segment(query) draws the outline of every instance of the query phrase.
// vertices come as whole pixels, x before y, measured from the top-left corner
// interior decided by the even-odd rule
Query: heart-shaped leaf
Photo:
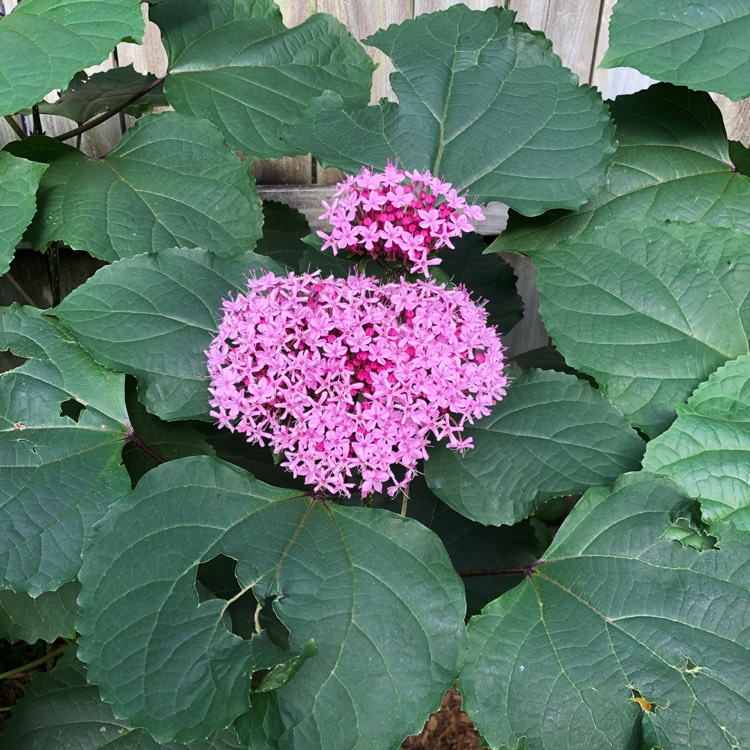
[[[750,740],[750,554],[746,538],[720,540],[720,550],[699,551],[663,537],[667,529],[695,505],[671,482],[646,474],[623,476],[612,488],[590,489],[567,518],[535,572],[521,585],[489,605],[469,623],[469,652],[459,682],[466,708],[481,733],[493,747],[526,736],[533,750],[579,750],[583,748],[639,749],[643,747],[726,749],[748,746]]]
[[[600,65],[606,68],[621,66],[632,67],[651,77],[701,90],[721,93],[736,101],[750,96],[750,46],[746,43],[750,35],[750,7],[745,0],[724,0],[720,3],[698,2],[694,0],[619,0],[614,6],[609,29],[609,48]]]
[[[58,0],[24,0],[8,15],[0,19],[0,115],[15,113],[38,102],[53,89],[65,87],[76,72],[85,67],[99,64],[120,41],[140,41],[144,31],[143,18],[138,0]]]
[[[0,151],[0,276],[7,272],[14,255],[16,246],[33,217],[36,210],[36,192],[43,174],[48,166],[23,159],[19,159],[4,151]]]
[[[579,87],[577,77],[553,54],[549,40],[519,24],[512,24],[516,13],[496,8],[477,13],[460,4],[443,12],[431,13],[378,32],[363,41],[387,53],[398,70],[390,77],[399,105],[384,100],[377,106],[354,112],[339,96],[328,94],[319,99],[303,121],[284,128],[287,138],[315,154],[323,164],[356,172],[361,164],[383,167],[388,160],[398,159],[401,168],[427,169],[484,200],[501,200],[526,215],[535,215],[553,207],[577,208],[603,188],[606,171],[614,152],[613,129],[606,108],[593,88]]]
[[[316,14],[290,30],[283,25],[280,12],[273,3],[242,0],[221,0],[209,4],[201,0],[163,0],[151,10],[151,18],[160,26],[169,58],[169,76],[165,85],[166,98],[176,110],[206,118],[218,125],[231,145],[255,157],[278,157],[303,152],[284,143],[279,126],[300,119],[313,98],[328,90],[335,91],[349,107],[362,107],[368,102],[374,64],[343,24],[328,15]]]
[[[614,223],[589,230],[580,237],[531,254],[538,271],[537,282],[541,298],[540,311],[549,332],[568,364],[594,377],[610,400],[651,437],[666,429],[675,416],[675,405],[681,402],[722,363],[748,352],[747,326],[750,321],[750,236],[700,224],[646,222]]]
[[[230,258],[219,258],[204,250],[182,248],[123,260],[101,269],[83,285],[67,296],[54,312],[101,364],[116,370],[130,373],[138,377],[140,399],[149,411],[166,420],[208,418],[208,378],[205,354],[221,319],[220,301],[229,291],[244,288],[245,279],[250,272],[261,268],[283,272],[272,260],[250,253]]]
[[[3,733],[3,741],[7,746],[29,750],[46,750],[50,748],[75,748],[79,750],[189,750],[243,750],[232,728],[225,730],[207,740],[198,740],[185,745],[181,743],[159,744],[143,729],[135,728],[127,721],[116,717],[111,706],[101,701],[98,687],[87,683],[85,666],[75,658],[75,651],[72,647],[61,659],[52,671],[35,675],[24,696],[14,708],[12,717]]]
[[[614,220],[637,221],[646,218],[702,222],[714,226],[731,228],[750,235],[750,178],[736,169],[730,156],[721,113],[709,95],[666,84],[659,84],[635,94],[619,97],[609,105],[617,126],[618,146],[605,189],[576,212],[555,211],[534,220],[512,213],[507,230],[491,245],[491,251],[533,250],[577,236],[589,226],[602,225]]]
[[[261,233],[262,215],[253,179],[244,163],[232,153],[217,128],[207,122],[173,112],[143,116],[104,159],[90,159],[76,149],[49,138],[37,136],[9,144],[6,148],[17,155],[50,165],[42,179],[39,195],[39,210],[26,236],[40,251],[52,241],[61,240],[102,260],[110,261],[181,245],[204,248],[226,256],[244,252],[252,248]]]
[[[28,360],[16,369],[0,374],[0,467],[4,478],[0,485],[0,504],[5,532],[0,538],[0,586],[37,596],[44,591],[52,591],[75,578],[79,569],[81,551],[95,521],[102,517],[111,503],[128,492],[131,485],[121,459],[122,442],[127,434],[123,376],[103,369],[51,319],[42,317],[39,310],[14,306],[0,309],[0,350],[7,349]]]
[[[0,636],[10,641],[22,640],[32,644],[41,639],[51,643],[59,637],[70,638],[75,637],[75,624],[78,614],[76,599],[81,587],[76,580],[65,584],[55,591],[42,593],[34,599],[28,593],[5,590],[0,592]]]
[[[420,727],[453,680],[463,654],[465,609],[462,586],[439,540],[419,523],[385,511],[334,506],[301,494],[264,485],[245,472],[208,456],[173,461],[146,474],[128,501],[119,504],[101,525],[85,556],[81,579],[80,658],[89,665],[89,678],[101,687],[104,699],[113,703],[116,712],[149,729],[159,740],[199,738],[271,703],[284,733],[280,748],[391,747]],[[250,697],[250,675],[254,669],[252,648],[224,626],[226,601],[209,598],[199,603],[196,587],[197,565],[219,555],[237,559],[236,577],[242,592],[253,595],[288,630],[291,648],[300,650],[313,638],[318,650],[286,684],[273,692]]]
[[[578,493],[589,487],[609,484],[622,473],[639,467],[645,445],[619,411],[589,385],[573,376],[551,371],[532,371],[517,378],[509,385],[507,395],[492,410],[492,414],[465,428],[465,436],[473,438],[474,446],[463,455],[441,446],[432,449],[424,467],[427,481],[434,493],[461,514],[487,525],[513,524],[531,515],[543,501],[553,497]]]
[[[649,443],[644,460],[644,469],[669,476],[692,496],[700,499],[703,518],[715,533],[722,534],[726,524],[750,532],[750,408],[750,356],[744,356],[723,366],[697,389],[684,405],[678,405],[676,422],[662,435]]]

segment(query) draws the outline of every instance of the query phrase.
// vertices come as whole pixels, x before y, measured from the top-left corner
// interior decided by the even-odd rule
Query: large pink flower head
[[[439,264],[441,260],[432,256],[442,247],[453,248],[452,240],[473,229],[470,221],[484,219],[481,205],[472,205],[449,184],[432,175],[429,170],[407,172],[389,163],[382,174],[363,167],[357,175],[348,177],[337,186],[332,203],[323,202],[326,212],[318,218],[327,220],[332,226],[330,234],[321,231],[317,233],[324,241],[323,250],[331,248],[334,254],[342,250],[404,264],[412,272],[429,274],[429,266]]]
[[[364,495],[387,488],[391,496],[413,479],[418,460],[427,458],[427,449],[433,440],[446,440],[449,447],[462,451],[472,446],[471,438],[463,438],[464,426],[490,413],[490,407],[505,395],[504,350],[495,328],[487,325],[487,311],[472,301],[464,287],[448,289],[432,280],[408,283],[403,280],[382,285],[373,277],[354,275],[341,279],[313,273],[279,276],[269,273],[247,281],[248,292],[223,301],[223,321],[207,352],[212,412],[221,426],[244,433],[250,442],[267,443],[284,459],[280,464],[318,490],[349,495],[357,480]]]

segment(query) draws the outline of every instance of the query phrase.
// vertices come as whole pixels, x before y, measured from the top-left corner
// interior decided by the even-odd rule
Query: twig
[[[4,115],[5,120],[13,130],[18,137],[18,138],[22,140],[26,138],[26,134],[21,126],[15,119],[12,115]]]
[[[10,272],[5,273],[5,277],[11,284],[21,296],[25,303],[34,307],[40,307],[31,296],[27,292],[14,278]]]
[[[50,660],[64,651],[65,646],[61,646],[38,659],[26,664],[0,674],[0,680],[6,679],[25,672]]]
[[[96,127],[121,112],[141,97],[161,84],[166,76],[162,76],[117,106],[101,115],[86,122],[78,127],[54,137],[58,140],[64,141],[76,136]]]
[[[402,491],[403,498],[402,496],[402,504],[400,514],[402,516],[407,516],[408,502],[409,502],[408,485]]]

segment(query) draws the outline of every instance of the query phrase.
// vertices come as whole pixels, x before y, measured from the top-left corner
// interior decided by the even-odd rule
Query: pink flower
[[[318,235],[324,239],[323,250],[332,249],[333,253],[346,249],[358,255],[367,255],[404,265],[410,271],[429,275],[429,266],[439,264],[441,260],[431,257],[442,247],[454,248],[451,239],[473,230],[471,221],[484,219],[481,205],[470,205],[451,184],[433,176],[429,170],[405,172],[389,162],[382,174],[363,167],[356,176],[348,176],[335,189],[333,203],[322,202],[325,212],[319,217],[331,223],[333,229],[330,234],[319,231]]]
[[[211,414],[222,427],[245,434],[249,442],[267,443],[283,456],[282,465],[319,491],[348,494],[357,484],[363,495],[386,488],[393,495],[415,476],[418,461],[427,458],[427,448],[437,440],[448,439],[448,447],[464,451],[472,444],[462,431],[505,395],[504,350],[495,328],[487,326],[487,313],[460,287],[450,289],[431,281],[379,283],[374,277],[353,275],[343,280],[314,273],[276,277],[271,273],[248,279],[248,292],[223,301],[223,318],[217,334],[206,353],[210,378]]]

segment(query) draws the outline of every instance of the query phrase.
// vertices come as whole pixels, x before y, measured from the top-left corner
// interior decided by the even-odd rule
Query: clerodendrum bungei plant
[[[0,21],[0,111],[19,135],[0,152],[0,272],[7,271],[21,236],[39,252],[61,242],[106,264],[49,311],[15,304],[0,311],[0,347],[25,360],[0,376],[0,635],[10,640],[59,642],[66,652],[50,672],[35,675],[1,737],[6,748],[390,749],[418,730],[454,683],[487,745],[535,750],[750,747],[750,155],[728,140],[709,90],[738,99],[750,95],[750,7],[747,0],[620,0],[614,8],[606,65],[631,65],[666,82],[606,104],[559,62],[548,41],[503,10],[472,11],[461,5],[389,27],[363,41],[392,59],[394,100],[367,106],[373,65],[363,47],[334,18],[321,14],[288,29],[271,0],[160,0],[147,8],[161,32],[170,63],[163,80],[122,68],[86,76],[122,39],[140,39],[145,26],[137,0],[26,0]],[[294,209],[260,202],[245,158],[308,154],[348,175],[319,210],[330,226],[316,235]],[[502,340],[522,314],[514,276],[497,252],[527,254],[537,269],[541,314],[555,346],[511,360]],[[121,110],[139,119],[105,158],[92,159],[66,141]],[[509,228],[489,246],[469,230],[491,200],[510,206]],[[61,136],[27,135],[15,114],[58,114],[79,123]]]

